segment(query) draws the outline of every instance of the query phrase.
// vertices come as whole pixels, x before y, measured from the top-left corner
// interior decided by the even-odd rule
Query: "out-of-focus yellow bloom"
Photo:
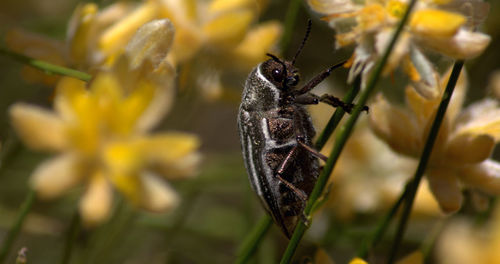
[[[491,41],[489,36],[475,31],[478,23],[478,17],[485,17],[488,11],[488,4],[481,1],[466,1],[458,0],[430,1],[418,1],[408,24],[402,33],[399,41],[394,48],[384,70],[386,74],[401,65],[403,69],[415,83],[415,87],[420,94],[428,98],[434,98],[438,93],[437,87],[438,77],[431,64],[422,53],[421,48],[428,48],[457,59],[469,59],[480,55]],[[341,47],[352,44],[357,44],[352,60],[352,66],[350,74],[350,80],[359,74],[367,75],[373,67],[375,62],[381,55],[388,45],[396,26],[404,13],[407,6],[408,0],[369,0],[365,1],[347,0],[308,0],[310,7],[317,12],[328,15],[324,18],[337,30],[336,39],[337,46]]]
[[[489,159],[495,144],[500,140],[500,107],[496,101],[489,99],[483,100],[462,110],[462,106],[466,91],[466,84],[465,75],[461,74],[452,97],[431,155],[426,174],[431,190],[444,212],[455,212],[460,208],[462,201],[462,189],[463,185],[482,192],[495,195],[500,194],[500,163]],[[436,111],[440,102],[439,98],[433,99],[427,99],[416,93],[414,89],[407,87],[406,92],[407,108],[403,108],[392,105],[383,96],[379,95],[371,108],[370,119],[372,127],[377,135],[389,144],[392,149],[399,153],[410,157],[419,158],[424,145]],[[440,87],[444,87],[449,77],[449,73],[443,76]]]
[[[368,264],[367,262],[360,258],[356,258],[352,259],[349,263],[350,264]]]
[[[22,140],[32,149],[59,153],[55,157],[41,164],[34,172],[31,178],[31,184],[41,197],[50,198],[58,196],[80,183],[86,184],[86,190],[80,201],[80,212],[86,224],[95,224],[103,221],[109,216],[112,202],[113,186],[138,206],[154,212],[162,212],[175,206],[178,201],[176,194],[167,183],[159,178],[160,174],[170,179],[192,175],[199,160],[199,155],[196,151],[200,143],[195,136],[178,132],[149,134],[150,130],[156,125],[169,109],[173,91],[174,70],[165,59],[173,38],[173,28],[169,20],[158,20],[149,23],[140,28],[111,71],[98,72],[87,88],[84,82],[70,78],[62,78],[57,87],[54,102],[54,111],[18,102],[9,109],[12,123]]]
[[[416,167],[416,162],[409,158],[394,153],[385,143],[376,137],[367,125],[367,118],[361,118],[357,128],[346,145],[331,176],[332,188],[329,192],[330,196],[325,206],[332,208],[337,218],[348,220],[358,213],[372,213],[383,210],[392,205],[402,192],[407,181],[413,174]],[[440,214],[439,207],[429,190],[427,182],[425,180],[417,194],[414,207],[417,216],[435,216]],[[316,124],[326,122],[328,120],[319,120],[332,115],[326,114],[331,107],[324,105],[309,109]],[[322,153],[325,154],[329,153],[333,145],[333,139],[327,143]]]
[[[220,96],[227,85],[221,82],[221,78],[235,75],[241,77],[257,64],[266,58],[266,53],[272,51],[281,35],[282,28],[280,23],[276,21],[269,21],[253,26],[254,22],[265,5],[263,1],[247,0],[230,1],[224,0],[201,1],[155,0],[159,5],[161,16],[170,18],[175,26],[178,34],[174,42],[173,49],[169,57],[174,64],[183,66],[180,75],[180,87],[197,87],[208,98],[216,98]]]
[[[276,20],[254,25],[266,1],[250,0],[240,0],[236,1],[218,0],[207,1],[197,0],[184,1],[176,0],[146,0],[138,4],[117,2],[100,11],[93,3],[83,4],[77,7],[69,23],[66,43],[57,42],[58,49],[51,48],[49,44],[37,45],[41,43],[51,43],[55,41],[40,37],[34,38],[15,30],[7,42],[8,46],[16,51],[39,58],[31,49],[39,49],[41,54],[47,54],[44,59],[56,63],[92,73],[99,69],[111,67],[124,51],[127,44],[140,26],[152,20],[166,18],[171,20],[177,32],[169,57],[169,62],[175,66],[182,65],[181,84],[199,86],[201,91],[210,97],[220,96],[222,85],[220,81],[222,72],[246,74],[250,68],[265,59],[265,54],[273,49],[281,34],[281,24]]]
[[[396,262],[396,264],[420,264],[424,263],[423,260],[423,255],[420,251],[416,251],[406,256],[402,259]],[[349,264],[368,264],[368,262],[367,262],[362,259],[356,257],[349,262]]]
[[[474,224],[463,219],[458,219],[448,225],[437,242],[436,250],[439,263],[444,264],[466,264],[470,263],[483,264],[491,264],[500,263],[500,233],[500,206],[496,206],[493,216],[490,220],[488,225],[481,228],[473,225]]]

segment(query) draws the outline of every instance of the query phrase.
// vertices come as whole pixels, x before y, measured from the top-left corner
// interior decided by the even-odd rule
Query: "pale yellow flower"
[[[466,91],[466,82],[464,74],[461,74],[457,84],[432,152],[428,165],[426,174],[431,190],[444,212],[456,212],[462,204],[462,188],[466,186],[474,190],[493,195],[500,194],[500,163],[489,158],[494,147],[500,138],[500,107],[496,101],[489,99],[485,99],[462,110],[462,106]],[[372,127],[377,135],[386,142],[394,150],[403,155],[416,158],[420,158],[428,132],[434,119],[435,112],[440,102],[439,98],[433,99],[427,99],[416,93],[414,89],[407,87],[406,92],[407,108],[402,108],[391,104],[380,94],[371,108],[370,119]],[[443,76],[440,87],[444,87],[448,79],[449,73]]]
[[[136,205],[154,212],[162,212],[173,208],[178,202],[177,195],[166,182],[160,179],[159,174],[171,179],[193,175],[200,156],[196,151],[200,143],[195,136],[178,132],[152,134],[148,133],[168,111],[173,93],[174,69],[164,60],[173,39],[173,28],[168,20],[157,20],[144,25],[129,43],[123,56],[119,58],[111,71],[99,71],[87,87],[84,82],[66,77],[61,79],[56,90],[53,111],[22,103],[13,104],[10,109],[12,124],[24,142],[33,150],[56,152],[56,156],[38,166],[31,177],[31,184],[41,197],[50,198],[56,197],[81,183],[86,185],[85,192],[80,201],[80,212],[86,224],[95,224],[103,221],[109,216],[112,203],[113,186]]]
[[[214,0],[210,1],[196,0],[146,0],[140,3],[117,2],[100,11],[95,3],[80,4],[75,10],[69,22],[66,42],[58,42],[39,36],[35,38],[15,30],[7,42],[8,46],[14,50],[39,58],[31,49],[39,49],[41,54],[47,54],[44,59],[56,63],[92,73],[99,69],[112,67],[115,62],[123,53],[127,44],[140,26],[152,20],[167,18],[174,23],[176,34],[169,56],[169,62],[175,66],[182,66],[180,77],[180,86],[196,86],[211,99],[221,95],[223,85],[220,80],[223,72],[230,76],[236,74],[247,74],[249,69],[265,59],[266,52],[272,52],[280,36],[282,30],[280,22],[272,21],[256,24],[256,20],[268,1],[256,0]],[[46,43],[56,43],[57,50]]]
[[[376,137],[369,127],[367,116],[361,116],[356,128],[346,145],[330,177],[331,187],[325,208],[330,208],[336,217],[345,221],[349,221],[358,214],[371,214],[386,210],[398,199],[407,181],[411,178],[417,165],[416,161],[410,158],[402,156],[392,151],[383,141]],[[415,215],[421,217],[440,216],[439,206],[431,194],[426,181],[424,181],[417,194],[414,207]],[[324,127],[333,113],[333,109],[329,105],[320,104],[309,109],[314,123],[317,127]],[[334,143],[333,135],[322,150],[323,155],[329,155]]]
[[[500,206],[496,206],[493,216],[487,225],[479,227],[470,222],[465,219],[458,219],[450,223],[443,232],[437,243],[436,250],[439,263],[444,264],[467,264],[471,263],[480,264],[493,264],[500,263]]]
[[[392,53],[384,70],[385,75],[399,66],[409,75],[419,93],[428,98],[434,98],[438,93],[437,87],[438,77],[434,70],[433,66],[422,53],[422,49],[430,49],[457,59],[468,59],[478,56],[490,42],[490,36],[475,31],[477,24],[482,20],[477,17],[485,17],[488,11],[488,4],[481,1],[448,0],[444,1],[430,0],[417,2],[412,15]],[[357,45],[353,55],[351,71],[349,77],[351,81],[356,75],[361,74],[366,77],[373,67],[375,62],[382,54],[388,45],[396,26],[404,13],[408,0],[368,0],[364,1],[348,0],[308,0],[309,5],[312,9],[319,13],[328,15],[325,18],[336,31],[336,40],[337,46],[341,47],[352,44]]]
[[[423,256],[422,252],[418,251],[416,251],[404,257],[400,260],[395,263],[397,264],[420,264],[424,263]],[[356,257],[349,262],[349,264],[369,264],[369,263],[362,259]]]
[[[276,21],[269,21],[254,25],[257,18],[265,4],[261,1],[251,0],[239,0],[235,1],[221,0],[204,1],[198,0],[183,1],[177,0],[155,0],[160,6],[160,11],[163,17],[167,17],[172,20],[178,33],[174,43],[170,58],[173,63],[182,66],[180,74],[180,88],[189,87],[195,87],[209,99],[220,97],[223,92],[231,91],[231,89],[223,89],[229,82],[222,83],[221,79],[237,80],[239,88],[241,79],[245,77],[249,70],[261,61],[265,60],[267,52],[272,52],[281,34],[282,28],[280,23]],[[239,94],[239,89],[234,89]]]

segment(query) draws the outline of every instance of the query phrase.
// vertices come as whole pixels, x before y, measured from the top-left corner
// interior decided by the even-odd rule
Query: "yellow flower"
[[[174,64],[183,66],[180,75],[180,88],[195,87],[208,98],[212,99],[220,97],[223,92],[232,90],[222,88],[228,84],[223,84],[221,79],[237,80],[239,85],[240,80],[254,66],[265,59],[267,52],[271,52],[280,37],[282,29],[280,23],[276,21],[269,21],[253,26],[253,25],[264,5],[262,1],[250,0],[239,0],[235,1],[221,0],[203,1],[199,0],[183,1],[170,0],[166,1],[153,0],[159,4],[161,16],[170,18],[175,26],[178,34],[174,42],[170,58]]]
[[[469,263],[488,264],[500,263],[500,233],[500,206],[496,206],[494,213],[488,224],[480,228],[465,219],[458,219],[448,225],[437,242],[436,250],[439,263],[444,264],[465,264]]]
[[[366,214],[378,212],[391,206],[401,193],[407,181],[412,175],[416,167],[416,162],[409,158],[394,153],[386,144],[375,136],[368,126],[367,118],[361,118],[354,133],[347,143],[330,178],[332,183],[332,188],[329,192],[329,198],[325,205],[332,210],[336,217],[342,220],[349,221],[358,213]],[[424,181],[416,197],[414,209],[418,216],[435,216],[440,214],[439,207],[429,190],[427,182]],[[309,109],[316,125],[323,127],[331,113],[331,107],[324,105],[319,105]],[[326,155],[330,152],[334,142],[333,137],[325,146],[322,153]]]
[[[462,201],[462,185],[493,195],[500,194],[500,163],[489,159],[494,146],[500,138],[500,108],[497,102],[487,98],[462,110],[462,106],[466,91],[466,81],[463,73],[461,74],[452,97],[448,110],[437,138],[429,162],[426,174],[431,190],[444,212],[455,212],[460,208]],[[377,135],[389,144],[392,149],[401,154],[419,159],[437,108],[440,102],[438,98],[429,100],[416,93],[413,88],[407,87],[406,92],[407,108],[403,108],[392,105],[381,95],[377,97],[376,101],[371,108],[370,119],[372,127]],[[448,79],[449,73],[443,76],[440,87],[444,87]]]
[[[57,87],[54,102],[54,112],[43,108],[21,103],[14,104],[10,109],[12,124],[24,142],[32,149],[55,152],[56,156],[38,166],[31,178],[31,184],[41,197],[50,198],[58,196],[80,183],[87,185],[80,203],[80,212],[86,224],[95,224],[103,221],[109,216],[114,187],[136,205],[154,212],[162,212],[173,208],[178,202],[177,195],[166,182],[158,178],[160,174],[170,179],[192,175],[200,157],[196,150],[200,143],[195,136],[177,132],[160,133],[152,135],[148,133],[168,111],[173,91],[173,68],[164,60],[173,39],[173,28],[168,20],[157,20],[144,25],[129,43],[123,56],[119,58],[111,71],[99,71],[87,88],[84,82],[69,78],[62,78]]]
[[[423,259],[423,255],[420,251],[416,251],[406,256],[400,260],[395,263],[397,264],[420,264],[424,263]],[[357,258],[353,258],[349,263],[350,264],[367,264],[369,263],[363,260],[364,259],[359,258],[355,257]]]
[[[248,70],[264,59],[266,52],[270,52],[276,44],[282,31],[280,22],[270,21],[254,25],[266,1],[258,0],[239,0],[235,1],[221,0],[204,1],[200,0],[181,1],[177,0],[147,0],[137,4],[119,2],[111,5],[102,10],[97,9],[97,5],[91,3],[79,5],[75,10],[69,22],[66,43],[56,42],[59,49],[39,45],[44,48],[42,54],[52,54],[47,60],[56,63],[92,73],[99,69],[112,67],[117,59],[124,53],[125,47],[140,26],[153,20],[168,18],[175,25],[176,35],[168,60],[175,66],[183,65],[180,75],[181,88],[185,86],[199,87],[202,92],[210,98],[216,98],[222,94],[222,73],[226,71],[229,76],[236,74],[247,74]],[[38,36],[36,42],[28,35],[15,31],[7,43],[14,50],[27,54],[30,49],[38,49],[38,43],[49,43],[55,41]],[[37,54],[30,53],[32,57],[40,58]]]
[[[418,1],[413,13],[391,54],[384,70],[385,75],[401,65],[410,78],[415,83],[415,87],[420,94],[428,98],[432,98],[438,95],[437,85],[438,79],[433,66],[425,57],[421,49],[430,49],[457,59],[468,59],[479,56],[490,42],[490,36],[474,31],[478,24],[477,17],[487,16],[488,4],[481,1],[472,1],[450,0],[440,1],[429,0],[427,1]],[[308,0],[309,4],[312,9],[319,13],[328,15],[325,19],[337,30],[336,38],[337,46],[341,47],[352,44],[357,45],[353,55],[349,80],[353,80],[355,76],[362,74],[365,78],[388,45],[396,26],[404,13],[408,1],[402,0],[369,0],[365,1],[345,0]]]

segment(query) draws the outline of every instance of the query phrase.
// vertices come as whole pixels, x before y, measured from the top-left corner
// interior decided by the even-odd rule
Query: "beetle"
[[[297,57],[300,53],[310,33],[311,21],[309,21],[306,33],[302,43],[291,61],[282,60],[271,54],[266,54],[271,58],[256,66],[249,75],[245,83],[237,120],[243,157],[246,168],[252,188],[256,192],[265,208],[286,236],[290,238],[303,212],[307,200],[312,191],[320,172],[319,158],[326,160],[325,156],[321,154],[312,147],[312,140],[315,135],[315,130],[312,124],[310,116],[303,105],[317,104],[321,101],[336,107],[341,107],[349,113],[354,105],[346,104],[334,96],[328,95],[318,96],[309,92],[316,86],[329,76],[334,69],[344,65],[344,61],[325,70],[313,78],[300,88],[297,88],[300,78],[298,69],[294,65]],[[363,110],[368,111],[366,105]]]

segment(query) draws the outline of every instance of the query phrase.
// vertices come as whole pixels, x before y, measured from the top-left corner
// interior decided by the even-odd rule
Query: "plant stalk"
[[[407,226],[407,225],[418,187],[425,172],[426,167],[432,152],[433,147],[443,120],[454,89],[464,63],[464,60],[455,61],[448,83],[442,96],[441,102],[437,110],[435,118],[431,128],[425,145],[422,154],[420,161],[412,181],[410,182],[408,194],[403,208],[403,212],[399,222],[391,250],[388,262],[390,264],[395,262],[396,255],[400,245]]]
[[[86,82],[90,81],[92,77],[90,74],[61,66],[56,65],[45,61],[36,59],[17,53],[11,51],[0,47],[0,54],[4,55],[13,59],[21,63],[31,66],[40,70],[48,74],[52,74],[66,76],[75,78]]]
[[[24,202],[21,206],[19,214],[12,227],[9,231],[1,247],[0,252],[0,264],[4,263],[8,255],[11,250],[14,243],[18,236],[26,218],[26,217],[30,210],[35,200],[35,195],[36,197],[35,191],[31,189],[25,198]]]

